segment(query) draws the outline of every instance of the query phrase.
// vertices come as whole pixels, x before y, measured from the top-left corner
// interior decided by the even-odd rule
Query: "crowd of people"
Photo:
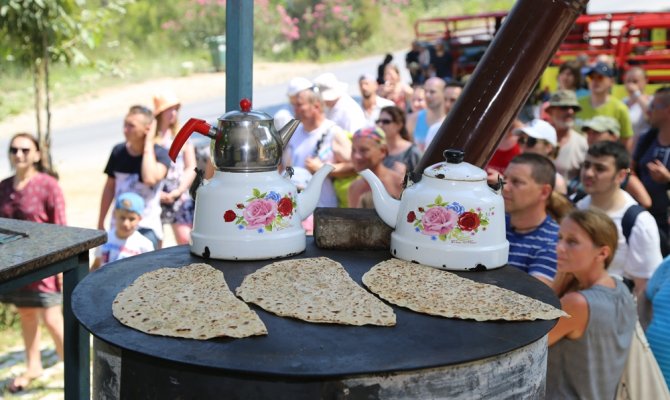
[[[506,235],[510,244],[509,265],[524,271],[551,287],[572,319],[561,319],[549,334],[548,393],[557,398],[613,398],[624,368],[637,321],[647,328],[649,342],[666,380],[670,383],[670,302],[668,243],[670,193],[670,87],[662,87],[649,94],[643,69],[631,68],[623,79],[628,95],[622,101],[611,95],[616,71],[609,61],[600,59],[587,66],[568,61],[559,68],[557,88],[533,105],[530,118],[523,113],[509,125],[486,169],[491,186],[501,183],[506,215]],[[367,168],[377,175],[390,195],[400,199],[406,174],[413,171],[468,83],[454,78],[453,62],[438,45],[428,53],[415,45],[405,61],[413,81],[402,81],[400,67],[387,56],[375,75],[362,70],[358,82],[360,102],[349,94],[348,85],[331,72],[313,78],[295,77],[289,82],[286,94],[289,107],[274,115],[278,130],[291,116],[302,121],[285,148],[281,168],[292,167],[296,186],[304,187],[314,172],[327,162],[335,167],[323,185],[318,207],[373,207],[370,186],[357,174]],[[155,95],[153,109],[140,105],[130,107],[122,123],[125,140],[114,147],[104,171],[107,179],[101,196],[98,229],[107,229],[109,242],[96,250],[93,268],[133,255],[161,248],[165,224],[171,226],[178,244],[188,243],[193,220],[194,202],[188,191],[196,176],[196,149],[188,143],[174,164],[166,154],[179,126],[180,101],[169,91]],[[42,169],[38,143],[32,136],[21,132],[10,141],[9,158],[16,173],[0,183],[0,216],[40,222],[65,224],[63,197],[56,179]],[[35,352],[35,331],[42,317],[62,354],[62,324],[58,300],[59,284],[56,276],[2,297],[18,307],[26,348],[27,371],[12,382],[11,390],[20,390],[41,373],[39,351]],[[313,228],[310,219],[302,224],[309,233]]]

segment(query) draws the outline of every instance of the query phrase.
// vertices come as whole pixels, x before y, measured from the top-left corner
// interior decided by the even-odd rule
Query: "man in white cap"
[[[310,88],[314,86],[309,79],[302,77],[295,77],[290,80],[288,84],[286,94],[289,100],[290,108],[282,108],[273,115],[274,122],[276,129],[280,129],[294,117],[293,112],[296,102],[297,94],[302,91]]]
[[[366,126],[366,120],[362,109],[359,105],[347,92],[348,85],[346,83],[339,81],[335,75],[331,73],[325,73],[316,77],[313,83],[319,88],[321,95],[326,107],[326,117],[351,134]]]
[[[361,100],[361,104],[367,124],[367,127],[374,127],[378,118],[382,108],[396,105],[393,101],[389,100],[377,95],[377,91],[379,86],[375,77],[371,74],[364,74],[359,79],[359,87],[362,99]]]
[[[301,122],[285,148],[283,164],[294,168],[296,175],[305,175],[309,176],[317,171],[325,163],[331,163],[335,168],[323,184],[318,205],[320,207],[338,207],[338,197],[334,183],[334,178],[338,178],[355,175],[351,158],[351,141],[344,130],[326,117],[324,113],[324,104],[320,91],[313,87],[297,92],[293,111],[295,115]],[[346,200],[346,189],[344,195]]]
[[[542,155],[553,161],[555,157],[555,150],[557,146],[557,136],[555,128],[546,121],[539,119],[533,119],[525,126],[514,131],[520,136],[517,141],[521,148],[521,153],[533,153]],[[554,190],[563,194],[567,194],[567,184],[565,178],[557,171],[555,179]]]

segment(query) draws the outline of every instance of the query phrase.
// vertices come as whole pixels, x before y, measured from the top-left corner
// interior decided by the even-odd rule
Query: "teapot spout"
[[[290,139],[300,123],[300,120],[292,119],[282,127],[279,132],[281,139],[282,143],[282,147],[285,147],[288,143]]]
[[[393,198],[387,191],[378,177],[370,170],[367,169],[360,172],[360,175],[365,179],[372,189],[373,201],[375,209],[380,218],[390,227],[395,228],[400,205],[400,201]]]
[[[297,196],[297,211],[302,221],[312,214],[318,203],[321,193],[321,188],[324,181],[328,175],[335,167],[329,164],[325,164],[313,175],[306,188]]]

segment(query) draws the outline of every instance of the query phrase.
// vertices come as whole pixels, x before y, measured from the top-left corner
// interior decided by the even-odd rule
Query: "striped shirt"
[[[553,280],[557,270],[556,261],[556,246],[558,239],[558,235],[559,225],[548,215],[542,223],[535,230],[525,233],[519,233],[515,231],[511,225],[509,215],[506,215],[506,236],[510,246],[509,250],[508,265],[516,267],[536,277],[542,277]]]
[[[653,310],[653,316],[650,324],[646,332],[647,338],[653,353],[665,378],[666,383],[670,386],[670,341],[667,339],[670,338],[670,256],[665,258],[652,277],[648,282],[646,293],[648,299],[652,302]]]

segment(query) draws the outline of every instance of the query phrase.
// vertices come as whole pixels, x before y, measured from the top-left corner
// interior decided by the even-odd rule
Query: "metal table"
[[[104,231],[30,222],[10,219],[0,218],[0,292],[11,291],[30,283],[63,272],[64,348],[65,376],[65,399],[88,399],[90,388],[89,366],[90,360],[88,332],[79,325],[72,311],[71,299],[74,288],[88,272],[89,266],[88,250],[106,242],[106,235]]]
[[[467,363],[515,350],[543,338],[557,321],[490,322],[450,319],[421,314],[393,305],[398,324],[394,327],[363,326],[359,327],[330,324],[313,324],[290,318],[279,317],[251,304],[270,332],[267,336],[240,339],[220,338],[203,341],[149,335],[122,325],[112,315],[112,303],[116,295],[142,274],[163,267],[177,267],[196,262],[206,262],[222,271],[231,290],[239,287],[243,278],[271,261],[235,261],[207,260],[190,254],[188,246],[178,246],[141,255],[110,264],[88,275],[75,290],[73,297],[73,309],[76,317],[94,336],[118,348],[152,359],[157,368],[168,363],[190,368],[247,376],[262,376],[280,380],[303,379],[327,379],[333,377],[391,373]],[[545,284],[512,267],[505,267],[491,271],[457,273],[474,280],[501,286],[560,307],[559,301]],[[343,251],[318,249],[309,238],[307,250],[293,258],[324,256],[340,262],[356,282],[362,285],[361,278],[373,265],[390,257],[388,251]]]

